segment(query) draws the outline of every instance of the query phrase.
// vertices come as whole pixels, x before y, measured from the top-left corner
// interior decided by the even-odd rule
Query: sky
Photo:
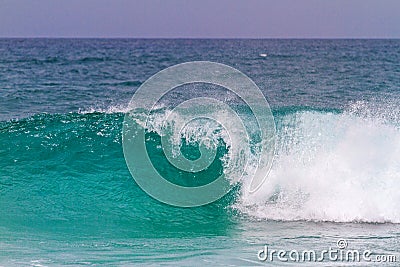
[[[0,37],[107,37],[116,38],[121,37],[144,38],[400,38],[400,0],[0,0]]]

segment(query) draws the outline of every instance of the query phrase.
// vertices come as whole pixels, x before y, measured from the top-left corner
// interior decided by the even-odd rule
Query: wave
[[[267,180],[257,192],[249,193],[247,189],[249,181],[246,176],[238,188],[217,206],[231,207],[245,215],[260,220],[295,221],[299,220],[312,221],[389,223],[400,223],[400,192],[398,188],[400,177],[400,142],[399,109],[373,106],[358,101],[345,110],[320,110],[295,107],[274,110],[277,132],[277,148],[275,161]],[[108,220],[132,219],[131,214],[144,217],[150,210],[162,217],[165,212],[156,210],[167,208],[150,200],[133,182],[126,167],[122,152],[121,135],[124,114],[129,110],[124,106],[114,106],[106,109],[94,108],[67,114],[39,114],[28,118],[0,123],[0,155],[2,159],[0,181],[0,199],[4,210],[11,211],[2,215],[4,219],[15,217],[17,210],[20,214],[32,215],[31,204],[36,203],[35,217],[69,220],[79,215],[86,218],[88,212],[97,218],[99,213],[104,213],[104,208],[108,209]],[[148,137],[153,141],[148,147],[153,158],[172,177],[176,170],[168,167],[160,146],[156,128]],[[228,142],[218,142],[218,158],[209,173],[202,173],[204,179],[210,179],[209,174],[223,172],[225,155],[229,149]],[[196,158],[199,150],[187,145],[186,156]],[[187,185],[185,176],[180,175],[175,182]],[[126,191],[128,181],[130,186],[134,193]],[[205,214],[210,214],[210,207],[205,207]],[[205,133],[195,133],[197,139]],[[189,131],[185,137],[190,137],[194,133]],[[200,216],[197,209],[195,215]]]

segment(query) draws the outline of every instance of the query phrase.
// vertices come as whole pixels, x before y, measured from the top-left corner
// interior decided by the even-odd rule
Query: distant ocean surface
[[[265,246],[277,250],[323,250],[337,246],[338,239],[345,239],[351,249],[370,250],[376,255],[397,255],[397,262],[383,265],[399,266],[400,257],[400,40],[219,40],[83,39],[0,39],[0,266],[35,266],[86,265],[128,266],[137,265],[228,266],[289,265],[277,260],[262,262],[257,259],[257,252]],[[277,128],[277,145],[275,161],[267,180],[256,194],[250,194],[239,184],[228,194],[217,202],[197,208],[176,208],[156,201],[140,189],[131,176],[124,160],[121,137],[122,125],[129,101],[141,84],[160,70],[179,63],[198,60],[218,62],[234,67],[250,77],[260,88],[271,106]],[[379,263],[326,261],[322,263],[292,263],[303,266],[377,266]],[[165,160],[159,159],[158,146],[148,148],[155,163],[161,166]],[[197,86],[180,91],[174,100],[179,102],[179,94],[195,95]],[[212,168],[211,173],[223,172],[223,163]]]

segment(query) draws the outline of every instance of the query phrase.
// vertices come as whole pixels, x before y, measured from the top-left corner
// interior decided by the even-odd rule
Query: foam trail
[[[398,125],[398,110],[372,107],[363,102],[358,102],[351,105],[349,109],[342,113],[307,111],[301,111],[276,117],[279,137],[279,145],[274,165],[268,178],[258,192],[251,194],[246,191],[246,180],[240,199],[235,205],[240,211],[259,219],[292,221],[297,220],[345,222],[383,222],[400,223],[400,131]]]
[[[101,107],[90,107],[85,109],[81,109],[77,112],[80,114],[84,114],[101,113],[109,114],[122,113],[126,113],[129,111],[129,107],[127,105],[123,105],[121,104],[119,105],[112,105],[108,107],[105,108]]]

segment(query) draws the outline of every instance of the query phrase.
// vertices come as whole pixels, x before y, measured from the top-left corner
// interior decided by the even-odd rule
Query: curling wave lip
[[[254,82],[240,71],[223,64],[205,61],[195,61],[176,65],[163,70],[151,77],[136,91],[131,100],[123,123],[123,149],[126,162],[131,174],[137,183],[147,194],[164,203],[175,206],[184,207],[192,207],[204,205],[215,201],[223,197],[240,180],[244,173],[249,171],[248,165],[251,152],[249,146],[241,147],[234,135],[237,134],[249,144],[251,137],[247,134],[247,130],[240,117],[224,102],[205,98],[192,99],[185,101],[170,111],[173,115],[178,113],[185,122],[199,118],[205,118],[215,121],[227,130],[231,142],[229,163],[224,168],[224,173],[213,181],[205,185],[194,187],[187,187],[171,183],[162,176],[152,164],[146,149],[145,130],[150,123],[149,116],[159,100],[176,87],[193,83],[205,83],[220,86],[230,91],[246,103],[251,110],[256,120],[260,139],[257,145],[257,168],[252,174],[251,182],[248,186],[250,192],[254,192],[259,188],[266,178],[272,165],[275,147],[275,125],[273,116],[269,105],[263,94]],[[192,171],[196,169],[193,163],[178,154],[179,161],[171,153],[168,144],[168,138],[163,138],[163,150],[169,162],[183,171]],[[215,108],[218,112],[223,111],[230,115],[222,120],[216,115]],[[202,157],[208,151],[202,151],[200,161],[203,169],[206,161]],[[179,112],[183,106],[185,112]],[[138,125],[142,126],[138,131]]]

